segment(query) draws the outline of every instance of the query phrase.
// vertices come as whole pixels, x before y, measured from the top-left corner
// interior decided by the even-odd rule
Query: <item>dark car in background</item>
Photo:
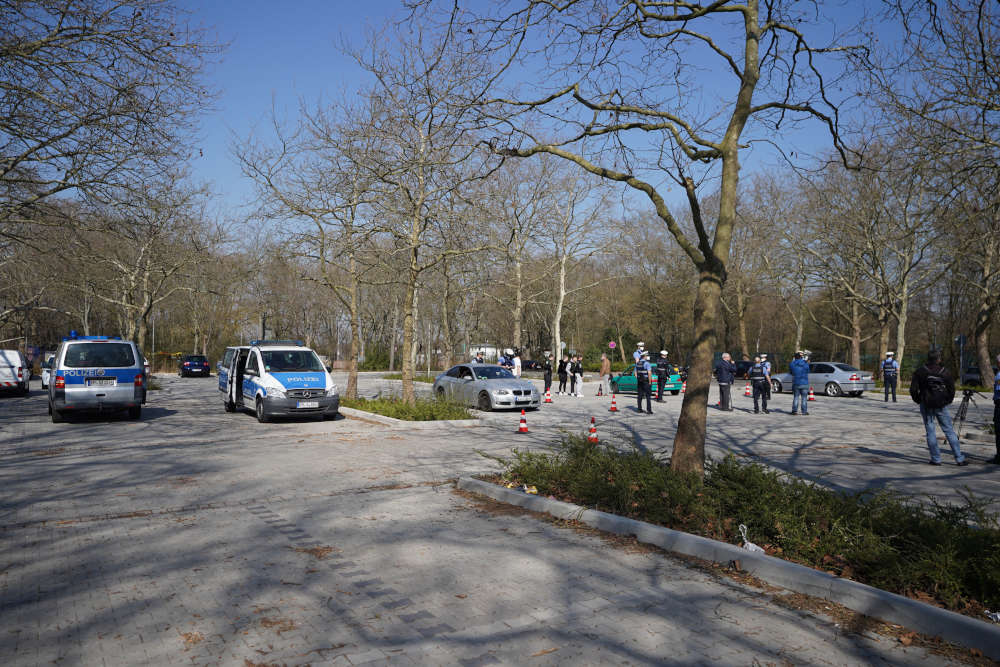
[[[184,355],[179,362],[178,371],[180,377],[195,376],[201,376],[206,377],[210,376],[210,366],[207,357],[200,355]]]
[[[992,381],[998,371],[996,367],[992,367],[992,375],[987,378],[982,378],[978,365],[969,365],[961,375],[960,384],[970,386],[987,386],[992,385]]]

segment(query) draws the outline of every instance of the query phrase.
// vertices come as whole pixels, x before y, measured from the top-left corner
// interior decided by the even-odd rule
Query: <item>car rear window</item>
[[[197,362],[207,362],[207,357],[199,355],[190,355],[185,358],[186,361]]]
[[[131,344],[125,343],[77,343],[68,346],[65,354],[64,365],[70,368],[97,367],[130,367],[136,364]]]

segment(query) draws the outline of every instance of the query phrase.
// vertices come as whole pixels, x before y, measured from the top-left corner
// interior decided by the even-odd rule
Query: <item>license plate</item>
[[[296,407],[299,408],[318,408],[320,404],[316,401],[298,401]]]
[[[116,378],[89,378],[87,381],[88,386],[115,386],[116,382]]]

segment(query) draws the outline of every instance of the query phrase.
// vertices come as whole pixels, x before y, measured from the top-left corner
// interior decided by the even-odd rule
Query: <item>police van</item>
[[[260,422],[268,422],[272,416],[297,415],[316,415],[322,418],[334,418],[339,410],[339,390],[316,353],[301,341],[281,340],[254,340],[247,346],[229,346],[218,366],[219,391],[223,394],[224,407],[227,412],[252,409]]]
[[[64,338],[50,362],[50,380],[48,384],[48,410],[54,423],[62,422],[67,412],[86,410],[127,410],[130,419],[140,419],[142,405],[146,402],[147,384],[143,355],[134,342],[123,340],[119,337],[99,336],[78,336],[75,331]]]

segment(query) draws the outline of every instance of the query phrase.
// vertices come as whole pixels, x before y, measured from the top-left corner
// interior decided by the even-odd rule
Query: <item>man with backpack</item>
[[[770,414],[767,406],[770,386],[770,380],[769,369],[762,360],[762,356],[755,356],[753,365],[747,373],[752,385],[752,394],[754,405],[754,414],[759,413],[762,405],[763,413]]]
[[[915,371],[911,379],[910,389],[911,399],[920,405],[920,412],[924,423],[927,443],[931,458],[928,464],[937,466],[941,465],[941,456],[936,437],[935,420],[939,423],[951,448],[958,466],[966,466],[968,462],[961,451],[957,435],[953,428],[951,417],[946,408],[954,401],[955,389],[954,380],[946,368],[942,366],[940,352],[933,350],[928,355],[927,363]]]

